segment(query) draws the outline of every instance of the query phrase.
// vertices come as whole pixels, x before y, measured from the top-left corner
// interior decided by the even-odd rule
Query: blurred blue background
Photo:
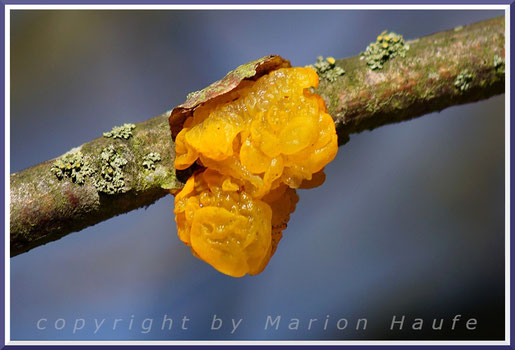
[[[504,94],[478,103],[454,107],[421,118],[352,136],[350,142],[340,148],[336,160],[326,167],[327,181],[321,188],[300,192],[300,201],[275,255],[262,275],[237,279],[222,275],[195,257],[178,239],[173,214],[173,196],[167,196],[150,207],[122,215],[11,259],[11,335],[14,340],[49,339],[504,339]],[[499,11],[19,11],[11,13],[11,173],[61,154],[125,122],[140,122],[182,103],[188,93],[204,87],[239,65],[268,54],[280,54],[298,67],[313,63],[317,55],[343,57],[358,55],[384,29],[393,30],[410,39],[504,14]],[[263,330],[267,316],[282,315],[279,330]],[[389,331],[392,315],[407,317],[403,331]],[[425,318],[422,331],[408,330],[415,317]],[[209,330],[214,314],[225,321],[219,331]],[[445,318],[443,331],[430,329],[433,318]],[[464,323],[470,317],[478,319],[477,330],[467,331]],[[289,318],[300,318],[299,331],[288,330]],[[368,318],[367,330],[355,330],[357,318]],[[173,319],[172,329],[161,330],[164,314]],[[73,334],[73,322],[83,318],[86,326]],[[350,326],[339,331],[334,322],[345,317]],[[463,315],[455,330],[449,330],[453,315]],[[53,323],[60,318],[67,320],[63,330],[56,330]],[[231,318],[244,320],[232,335]],[[35,323],[44,317],[46,330],[38,330]],[[154,318],[151,330],[145,333],[149,320],[141,327],[145,318]],[[94,318],[105,322],[95,334]],[[180,329],[183,316],[188,317],[187,330]],[[308,331],[309,318],[319,319]],[[326,331],[322,323],[330,315]],[[114,319],[119,319],[117,329],[113,330]]]

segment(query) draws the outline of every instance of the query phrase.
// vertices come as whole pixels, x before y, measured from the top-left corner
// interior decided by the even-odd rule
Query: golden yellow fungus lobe
[[[269,194],[262,200],[254,198],[244,191],[239,181],[227,177],[210,168],[196,173],[190,177],[182,191],[177,194],[175,201],[175,211],[179,237],[186,245],[190,246],[194,254],[214,267],[221,272],[236,277],[240,277],[246,274],[257,274],[265,268],[279,241],[281,233],[289,218],[289,214],[294,211],[298,198],[293,189],[283,186]]]
[[[185,121],[183,128],[176,138],[176,157],[175,165],[177,169],[185,169],[198,160],[203,166],[217,170],[221,173],[244,181],[248,192],[255,197],[260,198],[273,189],[284,183],[293,188],[298,188],[303,180],[311,180],[312,174],[318,172],[335,157],[337,149],[337,138],[332,117],[327,113],[324,101],[320,96],[311,93],[306,89],[318,86],[318,76],[312,69],[299,67],[278,69],[262,77],[255,82],[249,82],[239,89],[232,92],[228,103],[212,105],[208,103],[195,110],[194,114]]]
[[[223,273],[236,277],[259,273],[264,269],[275,250],[298,199],[295,189],[316,187],[324,181],[323,167],[335,157],[337,150],[337,139],[334,123],[321,97],[310,92],[309,87],[318,87],[318,75],[310,68],[280,68],[260,77],[257,81],[243,80],[236,89],[226,93],[223,97],[211,100],[198,107],[185,121],[175,140],[176,154],[175,169],[186,169],[196,162],[204,168],[190,177],[185,186],[175,197],[175,210],[179,236],[182,241],[191,247],[194,254]]]

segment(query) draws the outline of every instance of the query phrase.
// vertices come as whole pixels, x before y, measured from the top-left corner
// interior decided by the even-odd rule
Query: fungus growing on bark
[[[333,121],[322,98],[308,90],[318,86],[318,76],[312,68],[289,67],[289,63],[278,56],[268,56],[236,69],[220,81],[195,94],[183,105],[173,110],[170,119],[172,134],[175,138],[176,155],[175,166],[178,170],[186,169],[196,163],[201,166],[188,180],[184,188],[175,195],[175,210],[179,238],[191,248],[195,255],[223,273],[236,277],[259,273],[264,269],[275,250],[298,199],[295,189],[314,187],[323,183],[323,167],[336,157],[337,137]]]

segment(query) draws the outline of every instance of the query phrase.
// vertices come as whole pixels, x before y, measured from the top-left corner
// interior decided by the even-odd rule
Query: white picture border
[[[5,310],[5,345],[159,345],[391,345],[510,345],[510,46],[510,5],[236,5],[70,5],[6,5],[5,7],[5,160]],[[232,341],[172,341],[25,341],[13,341],[10,337],[10,229],[9,225],[10,189],[10,15],[12,10],[505,10],[505,71],[506,75],[505,90],[505,335],[505,341],[347,341],[343,340],[311,341],[242,341],[238,340]]]

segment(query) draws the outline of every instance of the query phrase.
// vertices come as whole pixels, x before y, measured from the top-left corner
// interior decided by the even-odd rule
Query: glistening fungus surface
[[[337,138],[334,123],[322,98],[310,92],[309,88],[318,86],[318,76],[312,68],[280,68],[254,81],[245,79],[237,88],[226,94],[223,100],[217,99],[204,104],[185,120],[183,127],[176,137],[176,169],[186,169],[196,163],[202,167],[189,178],[184,188],[176,194],[175,211],[179,237],[186,245],[190,246],[194,255],[205,261],[224,274],[237,277],[247,274],[255,275],[265,268],[274,252],[298,200],[295,189],[315,187],[324,182],[323,167],[335,157],[337,150]]]

